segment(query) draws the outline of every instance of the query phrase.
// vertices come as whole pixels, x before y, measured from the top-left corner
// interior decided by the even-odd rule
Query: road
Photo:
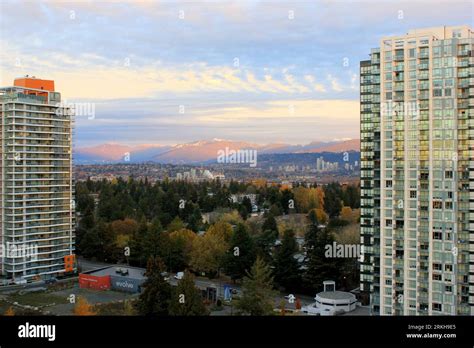
[[[236,290],[238,294],[241,293],[241,289],[240,285],[232,284],[232,283],[217,279],[211,279],[200,277],[195,277],[195,286],[204,291],[208,288],[213,288],[217,289],[217,294],[219,298],[224,298],[224,288],[226,285]],[[115,265],[96,261],[86,260],[79,256],[77,259],[79,269],[82,271],[87,271]],[[45,286],[44,281],[38,281],[20,285],[16,285],[0,286],[0,292],[11,292],[34,287]],[[295,309],[295,301],[292,303],[284,297],[290,294],[280,294],[275,297],[275,307],[279,309],[282,299],[285,303],[285,308],[290,309]],[[304,306],[314,302],[314,298],[295,294],[295,297],[300,299],[301,306]],[[178,280],[173,277],[177,274],[171,273],[169,277],[169,283],[175,287],[177,284]],[[57,282],[66,282],[72,279],[77,279],[77,277],[73,277],[71,278],[61,279]]]

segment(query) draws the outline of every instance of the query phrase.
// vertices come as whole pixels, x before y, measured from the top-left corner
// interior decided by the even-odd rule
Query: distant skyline
[[[57,89],[68,102],[95,103],[95,118],[77,116],[75,134],[75,146],[88,146],[113,142],[130,145],[147,144],[171,145],[205,139],[219,138],[259,143],[278,143],[304,144],[315,140],[328,141],[335,139],[359,138],[359,60],[367,59],[370,48],[377,47],[382,36],[404,34],[410,29],[448,25],[473,25],[474,11],[472,1],[324,1],[304,2],[276,1],[187,1],[92,2],[84,1],[7,1],[0,1],[0,86],[12,85],[13,79],[27,74],[42,78],[55,80]]]

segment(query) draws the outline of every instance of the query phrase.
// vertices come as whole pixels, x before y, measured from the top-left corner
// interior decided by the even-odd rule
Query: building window
[[[433,239],[438,240],[442,240],[442,232],[433,232]]]
[[[433,311],[442,311],[442,305],[438,303],[433,303],[432,306]]]

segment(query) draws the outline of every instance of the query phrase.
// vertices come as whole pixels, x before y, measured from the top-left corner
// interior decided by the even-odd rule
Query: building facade
[[[361,164],[361,291],[369,297],[372,315],[474,315],[474,31],[466,26],[412,30],[405,35],[381,38],[380,47],[372,50],[370,60],[362,61],[360,66]]]
[[[61,96],[54,88],[54,81],[26,77],[15,80],[14,86],[0,88],[1,117],[0,140],[0,183],[0,223],[1,227],[0,242],[2,247],[1,268],[2,276],[11,279],[27,279],[48,278],[76,270],[74,254],[74,225],[74,192],[72,172],[72,156],[73,116],[69,109],[61,105]]]

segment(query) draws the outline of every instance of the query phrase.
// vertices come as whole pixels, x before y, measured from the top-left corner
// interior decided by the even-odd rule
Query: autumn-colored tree
[[[169,235],[169,248],[167,257],[165,259],[167,263],[169,269],[173,271],[181,271],[189,266],[190,262],[194,239],[197,238],[196,233],[191,230],[183,228],[179,230],[171,232]]]
[[[183,228],[183,229],[178,230],[174,231],[171,233],[169,235],[170,240],[174,242],[178,241],[182,242],[187,253],[191,252],[193,240],[197,237],[196,233],[188,229]]]
[[[328,214],[323,210],[325,209],[320,208],[316,208],[312,210],[315,212],[317,219],[318,223],[322,224],[326,224],[327,223],[329,219]]]
[[[14,316],[15,314],[15,312],[12,306],[11,306],[6,310],[4,315],[7,316]]]
[[[137,221],[134,220],[129,218],[127,218],[123,220],[116,220],[111,223],[111,227],[114,234],[119,235],[128,235],[130,236],[138,230],[138,225]]]
[[[214,224],[210,226],[205,235],[209,235],[209,236],[221,238],[227,243],[230,241],[233,232],[231,224],[223,221],[219,221]]]
[[[321,186],[318,186],[318,187],[310,189],[310,198],[311,208],[315,207],[313,208],[323,209],[324,205],[324,198],[325,196],[324,191]]]
[[[193,269],[197,271],[201,271],[212,274],[216,274],[220,267],[223,257],[228,249],[229,243],[228,236],[230,237],[232,230],[230,225],[217,223],[209,228],[205,234],[194,239],[192,246],[192,250],[190,254],[190,264]],[[229,227],[230,231],[228,230],[227,226]]]
[[[90,305],[86,298],[82,297],[78,297],[77,301],[74,308],[74,314],[78,316],[91,316],[96,315],[96,312],[91,304]]]
[[[242,217],[237,210],[233,210],[233,211],[226,213],[222,214],[219,218],[217,223],[226,223],[231,225],[234,224],[243,223],[243,219]]]
[[[312,188],[308,188],[300,186],[293,190],[294,195],[296,204],[299,212],[306,213],[310,210],[315,208],[322,209],[324,206],[324,190],[320,187]]]
[[[353,222],[353,212],[351,208],[347,206],[343,206],[341,210],[340,217],[343,220],[349,222]]]
[[[267,183],[266,179],[260,178],[253,180],[252,183],[255,187],[260,188],[265,188],[267,184]]]

